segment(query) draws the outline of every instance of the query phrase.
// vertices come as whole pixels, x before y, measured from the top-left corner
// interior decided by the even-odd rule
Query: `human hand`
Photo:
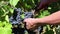
[[[36,30],[34,29],[38,28],[39,25],[38,24],[37,19],[33,18],[28,18],[23,21],[26,22],[26,28],[29,30]]]

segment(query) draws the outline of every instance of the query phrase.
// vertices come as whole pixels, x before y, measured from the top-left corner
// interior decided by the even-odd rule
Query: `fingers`
[[[35,23],[35,19],[31,18],[27,18],[29,19],[25,19],[24,21],[26,24],[25,23],[26,29],[31,30],[35,30],[37,28]]]
[[[27,30],[32,30],[33,31],[37,29],[37,27],[38,26],[34,25],[32,26]]]
[[[25,24],[26,20],[26,19],[24,19],[23,21]]]
[[[24,19],[23,23],[24,22],[25,25],[27,23],[27,19]]]
[[[24,19],[24,22],[26,29],[29,29],[30,26],[28,20],[30,19],[26,18],[28,19]]]

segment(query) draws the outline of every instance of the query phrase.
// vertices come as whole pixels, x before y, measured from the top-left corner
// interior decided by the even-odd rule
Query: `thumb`
[[[22,21],[27,22],[27,19],[29,18],[27,18]]]
[[[23,22],[26,22],[26,19],[24,19]]]

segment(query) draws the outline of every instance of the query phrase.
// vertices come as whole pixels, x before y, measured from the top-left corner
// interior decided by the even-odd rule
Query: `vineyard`
[[[52,25],[46,24],[48,25],[39,26],[36,30],[36,31],[27,30],[26,27],[26,23],[25,25],[23,21],[25,20],[23,19],[30,18],[42,18],[46,16],[48,16],[57,11],[60,10],[60,1],[51,3],[47,8],[49,9],[43,10],[43,9],[38,11],[41,11],[37,14],[34,14],[34,12],[35,8],[40,1],[41,0],[0,0],[0,34],[60,34],[60,25]]]

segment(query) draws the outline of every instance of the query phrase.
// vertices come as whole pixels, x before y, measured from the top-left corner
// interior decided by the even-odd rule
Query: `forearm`
[[[41,23],[52,24],[59,24],[60,20],[60,11],[56,12],[50,15],[43,18],[39,18],[38,17],[37,22]]]

